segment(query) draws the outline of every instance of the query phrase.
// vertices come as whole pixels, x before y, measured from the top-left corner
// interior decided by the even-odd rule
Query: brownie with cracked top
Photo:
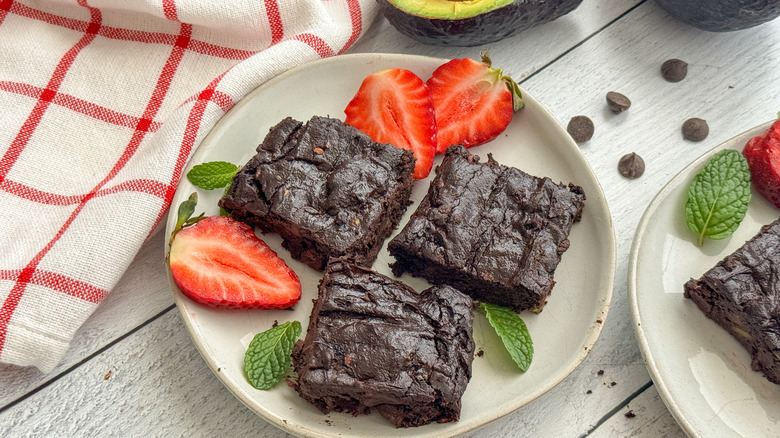
[[[277,232],[283,239],[283,246],[288,249],[293,257],[318,270],[323,270],[329,258],[347,256],[361,264],[370,265],[387,237],[394,230],[407,207],[413,183],[412,174],[415,162],[412,152],[372,141],[368,136],[337,119],[315,116],[306,124],[288,117],[272,128],[258,147],[256,155],[236,174],[229,189],[218,204],[236,219],[257,227],[264,233]]]
[[[288,380],[288,384],[304,398],[324,413],[335,411],[366,415],[373,409],[397,427],[412,427],[434,422],[451,422],[460,419],[461,399],[470,378],[474,349],[472,333],[473,318],[471,298],[449,286],[435,286],[420,293],[399,281],[340,259],[329,264],[321,281],[305,338],[297,342],[293,350],[293,363],[297,378]]]
[[[751,365],[752,369],[763,373],[769,381],[780,385],[780,219],[763,227],[760,232],[697,279],[692,279],[684,284],[684,295],[695,303],[704,314],[728,331],[748,352],[752,359]]]
[[[563,185],[546,178],[535,177],[515,168],[499,165],[489,153],[487,162],[480,163],[478,157],[469,153],[460,145],[448,149],[427,194],[404,228],[387,246],[396,261],[391,267],[397,276],[405,272],[425,278],[435,284],[449,284],[479,300],[520,311],[528,309],[537,313],[541,311],[554,285],[554,273],[570,243],[568,237],[573,224],[581,219],[585,198],[582,188],[573,184]]]

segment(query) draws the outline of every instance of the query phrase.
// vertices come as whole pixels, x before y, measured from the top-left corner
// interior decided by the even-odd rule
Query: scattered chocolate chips
[[[613,113],[618,114],[628,109],[631,105],[631,101],[624,95],[617,92],[611,91],[606,94],[606,98],[607,104],[609,108]]]
[[[591,119],[586,116],[579,115],[572,118],[569,122],[567,127],[567,131],[574,140],[578,143],[586,142],[591,139],[594,133],[594,125]]]
[[[709,128],[707,122],[700,118],[690,118],[683,123],[682,130],[683,137],[688,140],[695,142],[701,141],[706,138],[709,133]]]
[[[672,82],[678,82],[684,79],[687,75],[687,70],[688,64],[682,60],[676,59],[669,59],[662,64],[661,69],[661,73],[665,80]]]
[[[618,171],[624,178],[633,179],[641,177],[645,170],[645,164],[643,159],[637,154],[632,152],[632,153],[624,155],[619,161],[618,166]]]

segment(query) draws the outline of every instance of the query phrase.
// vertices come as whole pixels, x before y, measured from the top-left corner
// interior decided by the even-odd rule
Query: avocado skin
[[[734,31],[759,25],[780,16],[780,0],[655,0],[659,5],[674,17],[681,21],[703,30],[718,32]]]
[[[387,0],[377,0],[384,16],[402,34],[428,45],[469,47],[491,43],[508,37],[516,33],[553,20],[574,10],[583,0],[517,0],[503,7],[472,17],[451,20],[421,17],[401,10]]]

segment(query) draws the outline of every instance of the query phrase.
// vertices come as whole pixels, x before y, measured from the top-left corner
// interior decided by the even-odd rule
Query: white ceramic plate
[[[703,314],[694,303],[683,296],[683,284],[691,278],[697,278],[756,234],[761,226],[777,219],[780,211],[764,200],[754,189],[745,219],[730,238],[720,241],[707,240],[701,248],[696,246],[696,237],[686,226],[684,212],[688,186],[693,177],[715,152],[728,148],[741,151],[748,139],[764,133],[769,128],[767,124],[746,132],[722,144],[698,159],[670,181],[651,202],[636,231],[629,264],[629,297],[635,325],[635,333],[649,371],[660,395],[683,430],[691,437],[741,436],[746,437],[777,436],[780,430],[780,385],[775,385],[750,368],[750,357],[746,350],[722,328]]]
[[[526,108],[517,114],[505,133],[491,143],[472,149],[485,158],[490,151],[500,163],[518,167],[532,174],[550,176],[554,181],[573,182],[583,187],[587,197],[582,221],[572,228],[570,248],[563,256],[555,277],[557,283],[546,307],[540,315],[523,314],[535,344],[535,357],[527,373],[519,372],[483,318],[476,317],[475,342],[484,355],[474,359],[473,377],[463,397],[460,422],[428,425],[408,430],[397,429],[378,415],[354,417],[340,413],[322,414],[283,383],[268,391],[259,391],[249,385],[242,372],[244,351],[255,333],[269,329],[274,321],[298,320],[306,327],[321,274],[290,258],[276,234],[263,237],[300,276],[304,295],[293,311],[220,311],[197,305],[187,299],[173,286],[175,299],[186,327],[210,368],[241,401],[264,418],[293,434],[320,437],[337,435],[345,437],[385,436],[445,437],[465,432],[511,412],[549,390],[563,379],[583,360],[598,337],[609,308],[614,279],[615,245],[611,217],[598,182],[576,145],[558,123],[542,106],[526,93]],[[343,110],[367,74],[394,67],[410,69],[425,79],[444,59],[401,55],[358,54],[327,59],[296,68],[261,86],[236,105],[213,129],[196,152],[189,165],[218,160],[244,164],[270,128],[288,115],[303,121],[316,114],[344,119]],[[209,193],[199,190],[200,202],[196,211],[216,215],[219,190]],[[180,183],[173,201],[174,210],[195,189],[185,178]],[[387,264],[393,261],[384,248],[373,268],[392,276]],[[418,181],[411,197],[417,205],[427,190],[428,181]],[[421,291],[429,285],[422,280],[405,276],[401,279]],[[169,215],[167,234],[173,227],[175,215]],[[413,210],[414,204],[401,221],[402,226]]]

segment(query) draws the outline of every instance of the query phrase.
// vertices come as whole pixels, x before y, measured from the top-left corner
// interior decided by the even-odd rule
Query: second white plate
[[[696,246],[696,237],[686,226],[684,212],[688,186],[693,177],[714,153],[729,148],[741,151],[748,139],[766,132],[770,124],[765,124],[738,135],[699,158],[669,182],[650,204],[637,229],[629,262],[629,297],[635,325],[635,333],[648,369],[661,397],[686,434],[693,437],[741,436],[745,437],[776,436],[780,430],[780,385],[773,384],[751,369],[748,352],[722,328],[703,314],[694,303],[683,297],[683,284],[691,278],[697,278],[756,234],[762,226],[777,219],[779,212],[754,190],[745,219],[730,238],[720,241],[707,240],[702,247]]]

